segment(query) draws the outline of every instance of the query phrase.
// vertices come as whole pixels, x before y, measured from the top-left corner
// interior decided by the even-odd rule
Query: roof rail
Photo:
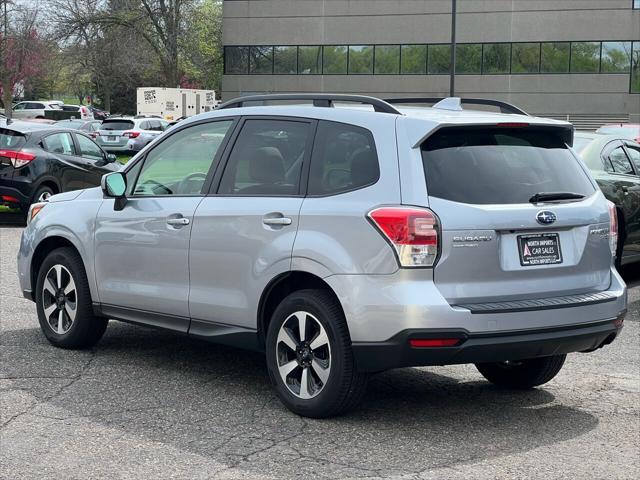
[[[509,113],[529,116],[525,111],[509,103],[497,100],[476,98],[459,98],[459,102],[462,104],[481,105],[494,106],[499,107],[501,113]],[[404,98],[384,99],[385,102],[389,104],[421,104],[425,103],[434,104],[447,100],[451,102],[458,97],[412,97],[410,98]]]
[[[319,107],[333,107],[333,102],[350,102],[371,105],[376,112],[395,114],[401,115],[402,113],[385,101],[374,97],[359,95],[314,93],[294,94],[271,94],[244,96],[233,99],[223,103],[216,108],[223,109],[241,107],[247,102],[288,101],[305,100],[312,101],[314,106]]]

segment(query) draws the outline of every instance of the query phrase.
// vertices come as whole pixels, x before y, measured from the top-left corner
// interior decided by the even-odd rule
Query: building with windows
[[[368,94],[384,98],[404,96],[448,96],[450,80],[452,0],[224,0],[223,37],[225,60],[222,94],[224,99],[250,93],[323,92]],[[459,96],[493,98],[510,102],[532,113],[589,121],[640,119],[640,0],[457,0],[457,37],[455,75],[455,94]]]

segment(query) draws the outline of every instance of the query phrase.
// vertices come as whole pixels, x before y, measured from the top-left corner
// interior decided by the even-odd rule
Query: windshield
[[[132,129],[134,126],[134,122],[127,120],[110,120],[106,119],[102,124],[101,129],[111,131],[119,131]]]
[[[528,203],[531,197],[540,192],[569,192],[585,196],[591,195],[595,190],[589,178],[567,146],[556,129],[530,127],[524,128],[478,127],[451,127],[441,129],[426,140],[422,146],[422,157],[429,195],[457,202],[473,204],[505,204]]]

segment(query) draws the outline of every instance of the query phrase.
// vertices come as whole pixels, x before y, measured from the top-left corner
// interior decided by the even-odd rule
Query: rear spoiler
[[[500,122],[496,123],[464,124],[442,124],[427,133],[417,142],[413,146],[413,148],[418,148],[432,135],[443,128],[480,128],[495,127],[496,129],[505,128],[530,128],[540,130],[544,130],[553,131],[559,134],[563,142],[570,147],[573,147],[574,133],[574,126],[571,124],[548,124],[538,123],[516,122]]]

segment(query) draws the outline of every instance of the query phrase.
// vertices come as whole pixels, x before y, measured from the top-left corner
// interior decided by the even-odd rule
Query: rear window
[[[105,120],[102,124],[102,130],[116,131],[127,130],[134,128],[134,122],[126,120]]]
[[[12,130],[6,129],[0,129],[0,149],[15,148],[20,148],[26,143],[26,139],[24,135],[18,132]]]
[[[476,204],[506,204],[527,203],[534,194],[544,192],[570,192],[589,196],[594,192],[594,188],[586,174],[565,143],[560,133],[551,129],[533,128],[466,127],[462,128],[443,128],[427,139],[422,146],[422,156],[428,191],[430,196],[463,203]]]

